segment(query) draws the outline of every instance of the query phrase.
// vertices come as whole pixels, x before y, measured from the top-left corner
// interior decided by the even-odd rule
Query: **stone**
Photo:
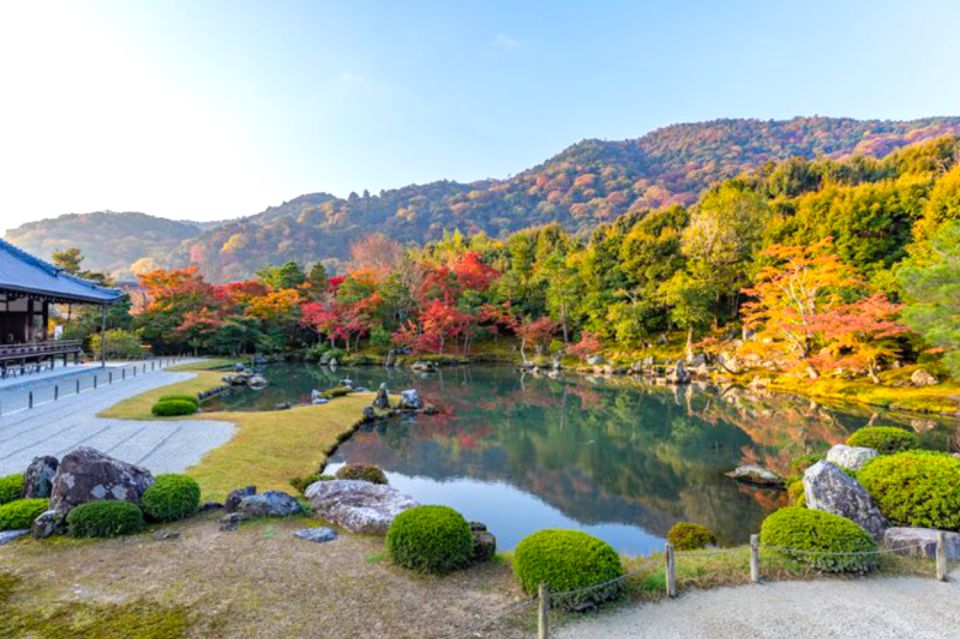
[[[806,506],[812,509],[828,512],[848,518],[860,525],[876,540],[880,541],[888,524],[873,499],[862,485],[834,464],[824,461],[819,461],[805,471],[803,478]]]
[[[362,410],[362,419],[365,421],[372,421],[376,419],[376,409],[372,406],[365,406]]]
[[[49,456],[35,457],[24,474],[24,481],[23,498],[50,498],[52,489],[52,483],[57,471],[59,463],[55,457]]]
[[[666,378],[669,383],[678,384],[685,384],[690,382],[690,374],[685,368],[682,360],[678,360],[672,370],[668,371]]]
[[[496,539],[494,535],[487,531],[473,531],[473,560],[477,563],[483,563],[492,559],[496,552]]]
[[[425,403],[421,412],[425,415],[435,415],[439,413],[438,408],[434,404],[430,403]]]
[[[215,510],[220,510],[224,509],[224,504],[219,502],[213,501],[205,501],[199,508],[199,512],[207,512]]]
[[[471,521],[467,523],[472,533],[473,532],[482,532],[487,531],[487,526],[481,522]]]
[[[337,538],[337,534],[333,529],[326,527],[316,527],[314,528],[307,528],[294,531],[294,535],[299,538],[308,541],[316,543],[322,543],[332,541]]]
[[[163,530],[153,533],[152,538],[156,541],[170,541],[174,540],[179,539],[180,533],[176,531]]]
[[[321,397],[322,398],[318,398],[311,400],[311,404],[314,405],[323,405],[329,403],[329,400]]]
[[[282,517],[296,515],[302,513],[302,508],[300,504],[295,498],[288,494],[280,491],[270,490],[260,494],[251,495],[243,498],[237,506],[237,511],[252,517]]]
[[[232,512],[219,520],[218,525],[220,531],[227,532],[235,531],[239,528],[239,523],[250,518],[246,514],[239,512]]]
[[[686,363],[689,367],[694,368],[707,365],[707,360],[705,353],[695,353],[697,354],[690,353],[686,359]]]
[[[56,535],[66,534],[68,528],[65,515],[54,510],[48,510],[41,514],[33,521],[30,531],[33,537],[39,539],[44,539]]]
[[[724,475],[739,481],[761,486],[778,487],[783,487],[785,481],[779,476],[773,472],[756,465],[749,464],[747,465],[742,465],[731,471],[724,473]]]
[[[281,402],[274,404],[273,409],[276,410],[288,410],[292,408],[292,404],[289,402]]]
[[[434,362],[424,361],[420,360],[420,361],[415,362],[411,365],[411,369],[415,371],[422,372],[434,372],[437,370],[437,366]]]
[[[241,501],[247,497],[256,494],[256,487],[252,485],[230,491],[224,503],[225,510],[229,513],[235,512]]]
[[[385,409],[389,409],[390,405],[387,387],[385,383],[381,383],[378,389],[372,404],[373,408]]]
[[[415,389],[401,390],[399,408],[410,410],[420,410],[423,406],[423,402],[417,390]]]
[[[892,527],[885,530],[883,536],[883,547],[900,555],[921,558],[934,558],[936,554],[936,541],[938,530],[930,528]],[[945,542],[947,559],[953,561],[960,560],[960,533],[945,531]]]
[[[20,530],[14,530],[0,531],[0,547],[13,541],[30,533],[30,529],[24,529]]]
[[[858,471],[870,460],[879,455],[877,451],[871,448],[865,447],[854,447],[841,444],[832,447],[828,452],[826,456],[827,461],[837,466],[851,470]]]
[[[911,383],[915,386],[921,387],[935,385],[939,383],[937,378],[923,368],[919,368],[914,371],[910,378]]]
[[[248,387],[256,389],[260,389],[266,387],[268,381],[261,375],[257,374],[250,377],[246,380]]]
[[[317,389],[312,389],[311,392],[311,401],[314,401],[318,399],[323,399],[323,395],[321,391]]]
[[[604,364],[606,359],[601,355],[592,355],[588,356],[586,361],[588,365],[593,366],[599,366]]]
[[[318,517],[355,533],[385,534],[390,524],[397,515],[407,509],[419,505],[416,501],[391,486],[356,480],[333,480],[316,482],[308,487],[304,494],[313,506]]]
[[[146,489],[155,482],[153,476],[147,469],[116,459],[90,447],[78,447],[63,457],[52,483],[50,508],[65,515],[76,506],[90,501],[101,500],[120,500],[138,503]]]

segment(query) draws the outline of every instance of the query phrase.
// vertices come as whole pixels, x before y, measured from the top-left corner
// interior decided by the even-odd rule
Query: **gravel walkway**
[[[23,471],[34,457],[42,455],[60,456],[80,445],[90,446],[119,459],[144,466],[155,473],[179,472],[194,464],[208,451],[221,445],[230,439],[234,430],[231,424],[220,421],[193,420],[172,422],[107,419],[96,417],[97,413],[124,399],[154,388],[194,378],[194,373],[156,371],[75,395],[69,395],[39,406],[0,417],[0,476]],[[0,390],[0,404],[4,398],[4,392]]]
[[[915,638],[960,638],[960,570],[954,570],[949,583],[913,577],[876,577],[863,579],[768,583],[758,586],[743,586],[685,593],[676,600],[627,608],[608,614],[601,614],[560,628],[550,636],[565,639],[601,639],[629,637],[648,639],[687,639],[735,637],[739,639],[804,637],[856,639]]]

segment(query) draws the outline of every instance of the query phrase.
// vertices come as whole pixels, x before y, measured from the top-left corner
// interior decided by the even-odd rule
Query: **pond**
[[[233,390],[204,409],[268,410],[281,401],[308,403],[311,389],[330,388],[346,377],[374,389],[383,381],[393,390],[415,388],[441,411],[436,416],[409,416],[366,426],[341,445],[327,467],[329,473],[346,461],[378,464],[385,470],[391,484],[421,502],[452,505],[470,520],[483,521],[497,536],[500,550],[510,550],[527,534],[543,528],[577,528],[604,539],[626,554],[645,554],[662,549],[666,532],[677,521],[695,521],[713,529],[722,545],[745,543],[768,512],[784,504],[784,493],[745,486],[721,475],[741,463],[754,462],[786,474],[792,459],[843,441],[848,433],[867,424],[900,424],[919,432],[928,446],[946,449],[955,424],[895,414],[874,415],[856,406],[829,407],[811,400],[734,388],[660,387],[625,378],[599,379],[570,374],[559,380],[523,375],[509,367],[480,366],[451,368],[428,374],[372,368],[330,370],[319,366],[283,364],[266,368],[268,387],[261,391]]]

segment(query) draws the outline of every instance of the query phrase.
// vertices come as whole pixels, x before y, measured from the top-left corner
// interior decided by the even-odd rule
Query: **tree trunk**
[[[692,356],[693,325],[688,326],[686,341],[686,353],[688,357],[692,357]]]

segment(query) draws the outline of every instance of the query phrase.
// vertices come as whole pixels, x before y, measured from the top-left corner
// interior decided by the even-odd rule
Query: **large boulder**
[[[938,530],[930,528],[894,527],[886,529],[883,535],[883,547],[900,555],[923,558],[934,558],[936,553],[936,541]],[[960,534],[953,532],[945,532],[946,552],[947,560],[960,560]]]
[[[420,410],[423,406],[423,402],[417,390],[415,389],[401,390],[399,408],[410,410]]]
[[[603,356],[598,354],[588,356],[586,361],[588,365],[593,366],[597,366],[602,365],[606,362]]]
[[[24,481],[23,498],[50,498],[52,489],[52,484],[58,468],[59,462],[55,457],[49,456],[35,457],[24,474]]]
[[[808,508],[829,512],[852,520],[861,526],[875,539],[880,541],[889,523],[880,511],[873,499],[862,485],[834,464],[821,460],[806,470],[803,479],[805,494],[805,503]]]
[[[919,368],[913,372],[910,379],[911,383],[915,386],[921,387],[934,385],[938,384],[938,379],[930,373],[924,369]]]
[[[246,496],[238,504],[237,511],[251,517],[282,517],[296,515],[302,513],[302,508],[299,502],[289,494],[279,491],[270,490],[263,493]]]
[[[372,403],[372,407],[380,409],[389,409],[390,405],[387,387],[385,383],[381,383],[378,389],[375,397]]]
[[[742,465],[731,471],[724,473],[724,475],[739,481],[756,485],[770,487],[783,487],[785,482],[780,476],[773,472],[756,465],[750,464]]]
[[[356,480],[333,480],[315,482],[306,489],[305,494],[313,506],[318,517],[335,524],[355,533],[385,534],[393,520],[400,512],[418,505],[416,501],[391,486]]]
[[[109,456],[97,450],[87,447],[79,447],[62,458],[52,484],[50,503],[50,509],[65,514],[78,505],[95,500],[118,500],[138,503],[146,489],[155,482],[152,474],[146,469]]]
[[[851,470],[858,471],[870,460],[880,454],[874,449],[866,447],[856,447],[839,444],[832,447],[828,452],[826,456],[827,461],[837,466]]]
[[[679,384],[685,384],[690,382],[691,378],[690,374],[685,368],[682,360],[677,360],[673,369],[667,372],[666,379],[668,383]]]

